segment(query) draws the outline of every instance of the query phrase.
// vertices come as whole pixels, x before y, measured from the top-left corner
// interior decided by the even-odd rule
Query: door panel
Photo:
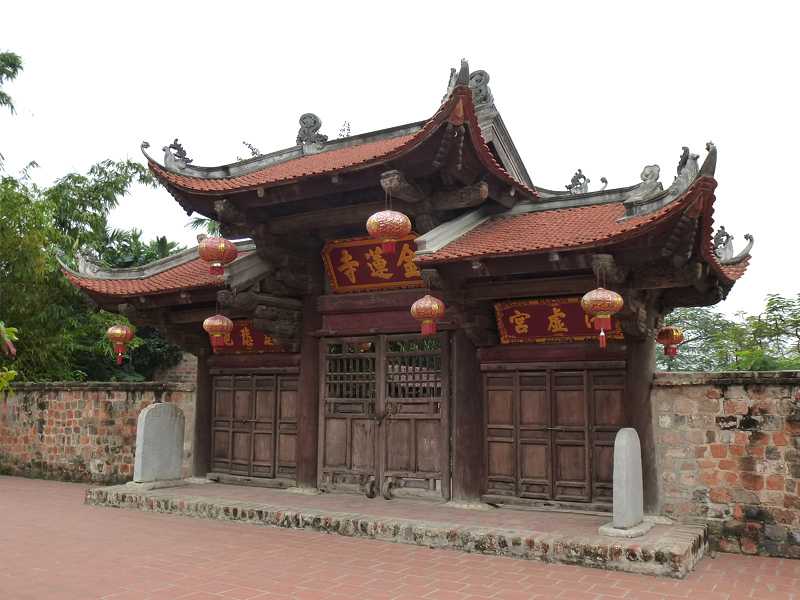
[[[256,477],[279,477],[293,479],[295,474],[296,398],[297,380],[296,376],[271,375],[219,375],[213,377],[212,471]]]
[[[385,495],[410,492],[416,495],[430,494],[440,498],[449,491],[447,467],[449,450],[446,421],[446,350],[440,341],[445,337],[423,338],[418,335],[394,335],[366,338],[325,339],[320,343],[325,376],[320,395],[320,441],[321,455],[319,484],[322,489],[358,491],[381,488]]]
[[[490,373],[485,374],[487,494],[535,499],[586,502],[593,501],[610,502],[613,476],[613,443],[616,433],[625,423],[624,396],[625,371],[589,370],[573,370],[566,368],[530,372]]]

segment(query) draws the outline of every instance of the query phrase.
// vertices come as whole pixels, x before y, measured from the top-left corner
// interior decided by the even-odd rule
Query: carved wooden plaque
[[[216,349],[216,354],[243,354],[273,352],[284,352],[286,351],[272,336],[254,328],[251,321],[247,320],[235,320],[232,332],[225,339],[225,345]]]
[[[580,304],[580,297],[560,297],[556,298],[529,299],[501,302],[494,305],[500,339],[502,344],[521,343],[551,343],[596,340],[599,333],[593,329],[591,318],[583,310]],[[623,336],[619,323],[616,319],[612,319],[613,327],[612,331],[605,332],[609,340],[622,340]]]
[[[414,262],[416,248],[414,241],[416,235],[412,234],[397,241],[396,250],[392,255],[383,251],[380,243],[370,237],[330,241],[326,243],[322,253],[323,260],[332,292],[342,293],[417,287],[423,286],[423,282],[419,268]]]

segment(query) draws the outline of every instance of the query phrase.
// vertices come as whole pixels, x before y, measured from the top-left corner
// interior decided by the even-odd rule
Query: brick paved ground
[[[692,598],[708,600],[773,599],[800,600],[800,561],[724,555],[703,561],[696,572],[683,581],[477,555],[308,532],[86,506],[82,504],[85,487],[80,485],[0,477],[0,600],[178,599],[195,600],[277,599],[400,600],[426,598],[440,600],[502,600],[535,599],[611,600],[618,598],[646,600]]]

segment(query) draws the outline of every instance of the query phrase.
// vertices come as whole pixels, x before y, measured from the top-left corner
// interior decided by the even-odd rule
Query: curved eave
[[[71,283],[95,299],[108,301],[147,296],[160,296],[188,291],[221,289],[226,286],[224,276],[210,274],[208,264],[199,258],[196,247],[140,267],[117,269],[107,269],[91,274],[77,272],[59,260],[61,270]],[[253,249],[253,242],[241,242],[236,244],[240,252],[239,260],[249,255]]]
[[[472,94],[468,86],[457,86],[432,118],[416,133],[326,152],[322,152],[301,157],[244,175],[226,178],[201,178],[185,176],[166,169],[148,155],[148,166],[161,183],[184,193],[213,196],[225,193],[250,191],[290,184],[313,177],[356,172],[402,157],[412,152],[429,139],[442,126],[449,122],[458,125],[466,123],[475,152],[482,165],[501,182],[520,192],[522,197],[537,198],[536,192],[514,178],[496,161],[482,135],[472,100]],[[381,150],[365,159],[330,167],[311,168],[307,170],[301,168],[289,175],[270,178],[271,171],[304,161],[312,166],[330,159],[333,152],[349,152],[357,156],[363,151],[370,150],[372,145]]]

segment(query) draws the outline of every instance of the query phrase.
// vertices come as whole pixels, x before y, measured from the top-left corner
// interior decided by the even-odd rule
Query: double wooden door
[[[538,500],[609,503],[612,498],[613,466],[613,446],[616,432],[625,425],[624,394],[625,370],[566,368],[485,373],[487,494],[491,496],[509,496]]]
[[[212,455],[211,466],[213,471],[236,475],[294,480],[296,476],[297,400],[297,375],[234,374],[230,375],[214,375],[213,380]]]
[[[368,337],[328,339],[321,340],[321,367],[319,457],[319,487],[324,490],[355,491],[373,497],[380,493],[388,499],[395,494],[449,498],[449,451],[447,417],[448,381],[446,336],[442,335],[424,338],[418,335],[388,335]]]

